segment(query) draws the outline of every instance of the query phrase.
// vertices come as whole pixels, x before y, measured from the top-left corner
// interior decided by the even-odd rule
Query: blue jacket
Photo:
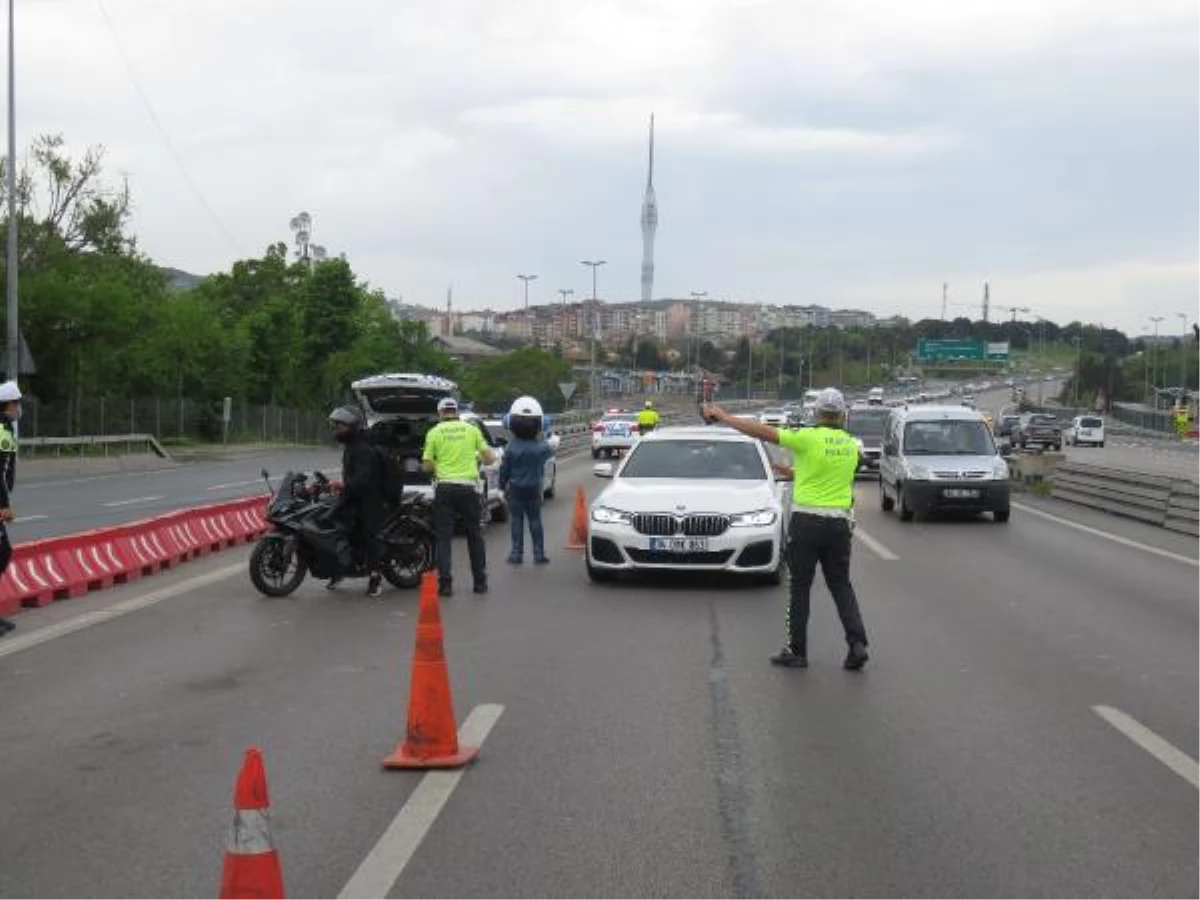
[[[552,454],[550,446],[544,439],[532,440],[514,439],[504,450],[499,472],[499,485],[503,491],[510,487],[519,489],[541,488],[543,481],[545,464]]]

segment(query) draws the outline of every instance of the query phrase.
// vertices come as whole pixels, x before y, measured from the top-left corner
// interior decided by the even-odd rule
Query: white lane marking
[[[0,641],[0,658],[8,656],[39,645],[185,594],[244,572],[246,566],[243,562],[187,579],[167,588],[122,601],[104,609],[94,611],[15,637],[7,637]]]
[[[1091,708],[1103,719],[1166,766],[1195,787],[1200,788],[1200,765],[1193,759],[1120,710],[1105,705],[1096,705]]]
[[[339,900],[346,898],[386,898],[437,818],[465,771],[465,767],[450,771],[431,771],[426,773],[396,817],[338,895]],[[459,743],[472,746],[480,746],[504,710],[501,704],[485,704],[474,708],[459,730]]]
[[[49,515],[39,514],[38,515],[22,516],[13,520],[13,524],[23,524],[32,522],[45,520],[49,518]]]
[[[102,505],[106,507],[119,507],[164,499],[164,495],[151,496],[128,499],[126,500],[103,503]]]
[[[214,491],[259,484],[263,483],[261,479],[256,479],[220,484],[205,488],[206,491]]]
[[[871,550],[878,556],[885,560],[894,561],[900,559],[897,555],[877,540],[865,532],[860,526],[856,525],[853,533],[855,537],[859,539]]]
[[[1200,567],[1200,560],[1149,545],[1086,525],[1022,504],[1013,502],[1011,506],[1025,513],[1032,514],[1058,523],[1105,539],[1195,567]]]

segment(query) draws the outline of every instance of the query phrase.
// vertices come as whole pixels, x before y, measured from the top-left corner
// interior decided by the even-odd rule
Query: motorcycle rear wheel
[[[382,573],[389,583],[398,588],[413,588],[418,586],[424,573],[435,565],[435,548],[432,539],[421,537],[416,538],[386,555],[381,564]]]

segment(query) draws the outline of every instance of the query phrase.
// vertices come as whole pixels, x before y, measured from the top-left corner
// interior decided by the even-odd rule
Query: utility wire
[[[242,252],[239,243],[221,221],[191,176],[183,160],[170,139],[141,83],[104,4],[104,0],[96,0],[99,10],[133,86],[140,98],[150,119],[185,181],[197,200],[203,207],[217,228],[223,235],[237,256],[241,256]]]

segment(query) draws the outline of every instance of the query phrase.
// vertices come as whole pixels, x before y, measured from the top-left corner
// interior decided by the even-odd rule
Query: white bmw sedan
[[[729,572],[756,576],[777,584],[783,573],[786,520],[790,507],[789,486],[774,476],[764,445],[731,429],[719,427],[670,427],[654,430],[640,440],[616,467],[610,463],[595,464],[594,475],[614,479],[591,504],[586,559],[590,579],[606,581],[619,573],[656,569]]]

